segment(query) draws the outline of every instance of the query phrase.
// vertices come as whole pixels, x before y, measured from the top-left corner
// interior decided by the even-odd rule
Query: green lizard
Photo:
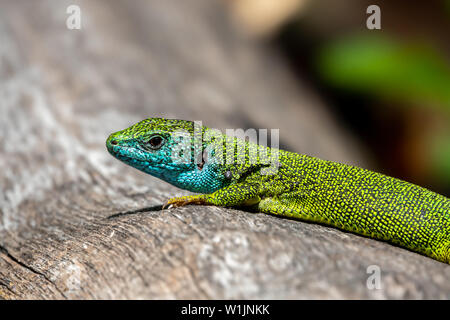
[[[392,243],[426,255],[442,262],[450,263],[450,199],[419,186],[358,167],[337,163],[273,148],[262,147],[235,137],[230,138],[206,127],[197,128],[192,121],[150,118],[121,131],[111,134],[106,142],[108,151],[115,157],[127,164],[179,187],[200,194],[169,199],[164,206],[175,207],[191,204],[200,204],[222,206],[252,206],[261,212],[326,224],[351,232]]]

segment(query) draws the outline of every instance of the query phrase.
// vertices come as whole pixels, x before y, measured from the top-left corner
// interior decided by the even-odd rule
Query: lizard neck
[[[212,193],[222,188],[227,186],[229,184],[216,169],[211,166],[206,166],[201,169],[197,168],[188,171],[174,172],[164,172],[160,175],[156,176],[167,182],[179,188],[193,192],[202,193],[207,194]]]

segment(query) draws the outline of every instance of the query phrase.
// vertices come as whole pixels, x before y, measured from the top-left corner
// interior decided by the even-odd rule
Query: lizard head
[[[195,129],[194,123],[190,121],[170,119],[148,118],[128,128],[114,133],[109,136],[106,142],[107,149],[117,159],[131,166],[174,185],[194,192],[209,193],[216,191],[226,185],[229,179],[221,167],[216,165],[205,165],[205,152],[207,145],[201,144],[198,152],[194,149]],[[201,135],[208,128],[199,127]]]

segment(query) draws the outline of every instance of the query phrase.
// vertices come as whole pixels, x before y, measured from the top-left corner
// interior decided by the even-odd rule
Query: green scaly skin
[[[356,167],[280,150],[274,174],[262,174],[261,169],[271,167],[258,156],[254,162],[250,161],[249,150],[257,145],[235,138],[230,140],[245,149],[244,161],[238,162],[238,146],[232,151],[233,162],[221,163],[213,160],[218,150],[226,154],[224,140],[201,141],[201,148],[198,152],[192,147],[189,160],[181,163],[172,159],[179,142],[175,132],[183,130],[189,133],[188,142],[194,144],[194,127],[191,121],[151,118],[111,135],[106,144],[110,153],[120,160],[140,170],[164,180],[178,187],[202,194],[169,199],[164,206],[175,207],[191,204],[201,204],[221,206],[254,206],[261,212],[325,224],[344,230],[395,244],[446,263],[450,263],[450,199],[419,186],[378,173]],[[201,130],[203,137],[211,130],[203,126]],[[270,154],[274,149],[266,148]],[[200,159],[198,165],[194,159]]]

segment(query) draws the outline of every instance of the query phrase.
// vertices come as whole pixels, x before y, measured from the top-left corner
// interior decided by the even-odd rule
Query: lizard
[[[111,134],[105,142],[108,152],[122,162],[180,188],[198,194],[172,198],[164,203],[163,209],[193,204],[229,207],[250,207],[259,212],[328,225],[349,232],[390,243],[450,264],[450,199],[425,188],[399,179],[358,167],[283,150],[259,145],[253,142],[221,134],[218,130],[199,125],[191,121],[159,118],[151,118],[140,121],[128,128]]]

